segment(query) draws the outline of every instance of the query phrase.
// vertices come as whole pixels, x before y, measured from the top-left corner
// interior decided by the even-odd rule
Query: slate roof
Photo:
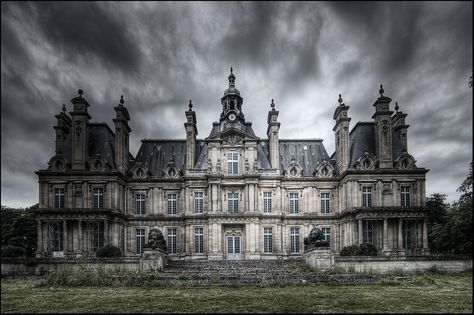
[[[96,153],[100,153],[101,158],[104,158],[108,163],[112,169],[116,169],[115,160],[115,136],[113,132],[110,128],[106,123],[89,123],[89,158],[95,158]],[[72,161],[72,152],[71,143],[72,131],[67,136],[67,137],[62,147],[62,153],[65,159],[70,162]],[[129,153],[129,160],[133,160],[133,156]]]
[[[356,168],[357,160],[362,157],[365,151],[369,152],[375,156],[376,155],[375,148],[375,122],[358,122],[353,128],[349,134],[350,148],[350,168]],[[392,150],[393,160],[394,160],[401,155],[403,150],[403,146],[397,137],[393,136],[392,139]]]

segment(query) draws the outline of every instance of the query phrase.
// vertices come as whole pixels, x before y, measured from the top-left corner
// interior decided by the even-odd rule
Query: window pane
[[[167,245],[168,253],[171,254],[176,254],[176,236],[177,238],[176,230],[175,228],[171,228],[167,230]]]

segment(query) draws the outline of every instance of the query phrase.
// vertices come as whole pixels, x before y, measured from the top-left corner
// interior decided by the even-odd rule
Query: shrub
[[[109,258],[113,258],[120,257],[122,256],[122,252],[120,248],[116,246],[111,245],[107,245],[103,247],[102,247],[97,251],[96,256],[96,257]]]
[[[26,255],[26,251],[24,248],[16,246],[8,245],[1,247],[1,257],[21,257]]]
[[[359,247],[359,256],[376,256],[378,251],[375,245],[371,243],[361,243]]]
[[[358,245],[353,245],[345,247],[340,251],[340,256],[358,256],[358,253],[359,249]]]

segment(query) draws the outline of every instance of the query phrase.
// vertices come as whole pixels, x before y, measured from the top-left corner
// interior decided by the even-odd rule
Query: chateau
[[[228,85],[221,100],[222,110],[209,135],[198,140],[197,114],[191,102],[183,117],[185,140],[144,139],[136,156],[129,152],[130,117],[123,96],[115,108],[114,130],[104,123],[90,123],[89,104],[81,92],[71,100],[74,109],[67,114],[65,106],[57,116],[55,154],[48,163],[48,168],[36,172],[39,178],[38,241],[37,257],[75,257],[94,256],[97,250],[108,243],[120,247],[125,256],[139,256],[142,252],[150,229],[156,227],[161,230],[167,242],[169,259],[247,260],[252,259],[284,259],[303,256],[303,240],[314,227],[321,228],[332,252],[337,255],[343,247],[366,242],[375,244],[381,255],[429,255],[427,210],[425,206],[425,175],[428,170],[417,166],[414,158],[408,152],[406,114],[400,111],[398,105],[390,109],[391,98],[385,96],[382,85],[373,106],[367,105],[367,112],[372,111],[371,121],[357,123],[350,129],[349,105],[345,105],[340,95],[334,113],[335,152],[329,156],[321,139],[279,139],[278,111],[272,99],[267,118],[267,135],[261,138],[253,132],[251,121],[246,120],[243,99],[235,85],[235,77],[231,69]]]

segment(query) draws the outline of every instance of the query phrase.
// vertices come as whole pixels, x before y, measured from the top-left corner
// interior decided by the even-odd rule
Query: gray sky
[[[244,99],[243,110],[258,137],[266,138],[267,115],[272,97],[280,114],[280,138],[322,138],[329,155],[334,151],[333,116],[339,92],[350,109],[351,128],[359,121],[370,121],[374,110],[372,104],[378,96],[379,84],[383,83],[386,95],[399,103],[400,110],[408,114],[408,152],[416,158],[418,167],[427,167],[427,195],[437,192],[447,194],[450,202],[460,197],[456,190],[467,175],[472,155],[472,90],[467,86],[472,70],[472,2],[326,2],[183,2],[89,2],[30,3],[1,2],[1,205],[28,207],[38,202],[37,169],[46,169],[48,160],[54,155],[54,124],[64,102],[71,111],[70,99],[76,96],[80,87],[90,105],[91,122],[105,122],[113,129],[114,109],[122,93],[131,116],[130,152],[135,155],[143,138],[185,138],[184,124],[188,100],[192,98],[197,117],[199,138],[208,137],[213,121],[218,120],[221,110],[220,99],[228,85],[229,67],[233,66],[237,87]]]

